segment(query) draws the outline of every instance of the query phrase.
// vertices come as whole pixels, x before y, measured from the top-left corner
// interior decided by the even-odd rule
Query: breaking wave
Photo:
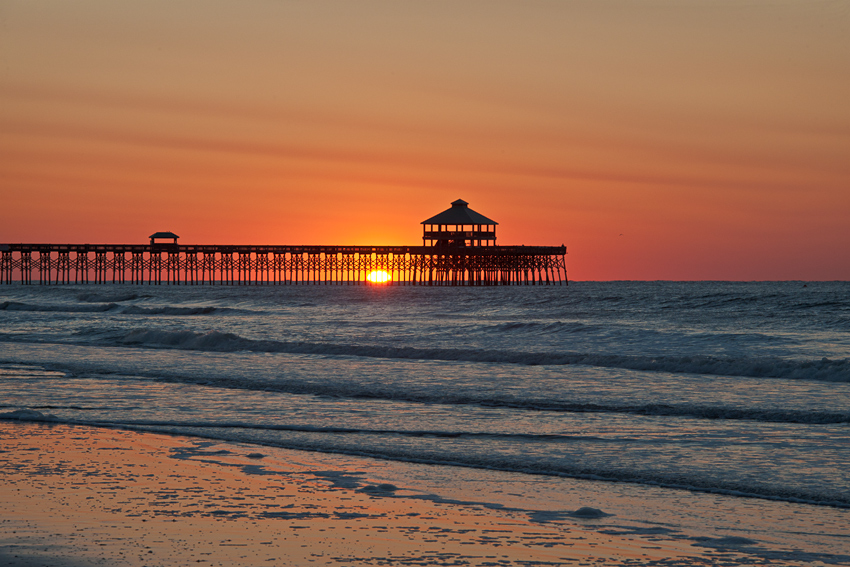
[[[58,304],[52,305],[48,304],[40,305],[35,305],[12,301],[0,302],[0,311],[16,311],[39,312],[93,313],[111,311],[119,306],[115,303],[109,303],[85,305],[78,305]]]
[[[809,410],[772,407],[747,407],[690,403],[637,403],[589,402],[575,399],[543,397],[538,394],[522,394],[492,390],[433,388],[415,389],[399,389],[397,385],[333,379],[322,381],[291,379],[281,376],[212,376],[208,374],[189,374],[157,368],[151,370],[135,369],[132,375],[166,383],[190,384],[233,391],[259,391],[355,400],[381,400],[427,404],[435,404],[565,413],[626,414],[654,417],[664,417],[822,425],[850,423],[850,410]],[[43,368],[69,376],[114,375],[114,371],[90,364],[66,363],[42,363]],[[63,409],[69,406],[43,405],[37,409]],[[73,407],[78,410],[104,409],[99,407]]]
[[[207,307],[178,307],[172,306],[150,307],[144,307],[132,305],[121,305],[115,302],[99,303],[92,301],[84,301],[82,305],[78,304],[48,304],[36,305],[11,301],[0,302],[0,310],[11,311],[68,313],[91,313],[110,312],[118,314],[135,315],[154,315],[185,316],[219,314],[236,311],[229,308]],[[118,299],[117,301],[129,300],[129,295],[127,299]]]
[[[745,358],[706,356],[647,356],[580,353],[529,352],[480,349],[425,348],[413,347],[246,339],[233,333],[155,330],[138,329],[129,332],[117,341],[119,345],[221,352],[235,352],[242,351],[406,359],[520,364],[529,365],[582,365],[643,371],[765,378],[776,378],[840,382],[850,382],[850,359],[792,360],[773,358]]]
[[[150,295],[142,295],[131,292],[122,292],[118,291],[113,293],[105,292],[100,292],[82,293],[77,296],[77,301],[88,303],[116,303],[146,298],[150,298]]]
[[[121,309],[121,313],[133,315],[171,315],[175,316],[190,315],[200,315],[219,314],[223,311],[228,311],[228,309],[224,309],[213,307],[175,307],[171,306],[163,307],[149,307],[129,306]]]
[[[622,482],[694,491],[843,508],[850,508],[850,500],[830,491],[819,492],[816,487],[793,488],[772,486],[753,482],[708,477],[697,474],[677,474],[654,470],[626,469],[609,466],[574,463],[562,460],[535,459],[505,454],[486,454],[467,451],[457,451],[425,448],[411,449],[392,443],[377,443],[352,446],[340,445],[335,438],[340,434],[361,434],[404,436],[465,437],[486,435],[461,432],[425,431],[366,430],[335,428],[272,426],[250,423],[186,422],[178,421],[100,421],[66,420],[32,410],[26,409],[0,414],[0,419],[22,421],[60,423],[194,436],[222,441],[250,443],[291,449],[374,457],[391,460],[516,472],[538,475],[567,477],[594,480]],[[264,431],[285,431],[318,434],[309,438],[291,437],[280,437],[264,440],[255,436]],[[588,437],[574,439],[564,436],[506,435],[500,437],[545,437],[547,441],[596,440]]]

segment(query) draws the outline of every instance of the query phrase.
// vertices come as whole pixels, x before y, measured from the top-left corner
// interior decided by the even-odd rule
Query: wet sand
[[[48,565],[62,567],[107,566],[238,565],[465,565],[498,566],[523,565],[723,565],[768,564],[756,558],[643,535],[628,536],[604,534],[575,520],[532,521],[527,514],[439,500],[379,481],[373,481],[345,468],[351,459],[340,460],[340,470],[309,466],[310,454],[147,433],[76,426],[0,421],[0,564],[14,566]]]

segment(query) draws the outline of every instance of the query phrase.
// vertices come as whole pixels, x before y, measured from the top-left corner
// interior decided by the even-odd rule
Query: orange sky
[[[165,2],[0,0],[0,242],[142,243],[155,230],[175,231],[184,243],[321,244],[420,244],[421,221],[447,208],[458,197],[498,223],[499,244],[568,245],[568,270],[572,279],[850,279],[850,1],[784,0],[393,1],[171,0]]]

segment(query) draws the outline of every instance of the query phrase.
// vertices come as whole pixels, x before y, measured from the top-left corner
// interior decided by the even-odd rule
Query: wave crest
[[[147,330],[142,329],[132,331],[119,340],[119,344],[152,347],[167,347],[191,350],[230,352],[239,351],[270,352],[407,359],[520,364],[531,365],[583,365],[644,371],[766,378],[777,378],[840,382],[850,382],[850,359],[790,360],[775,358],[746,358],[702,356],[665,356],[659,357],[581,353],[532,352],[474,349],[427,348],[371,345],[358,345],[316,342],[295,342],[247,339],[231,333],[209,332]]]
[[[797,489],[786,487],[773,487],[756,482],[710,478],[696,474],[678,474],[659,471],[621,468],[611,466],[514,458],[505,455],[493,456],[471,453],[432,451],[417,452],[391,443],[382,443],[344,447],[335,442],[339,434],[364,432],[336,428],[272,427],[249,423],[220,423],[165,421],[110,421],[62,420],[30,410],[18,410],[7,414],[0,414],[0,419],[27,421],[46,421],[91,426],[195,436],[223,441],[269,445],[291,449],[366,456],[405,462],[414,462],[516,472],[538,475],[555,476],[630,483],[711,493],[844,508],[850,508],[850,502],[845,495],[812,487]],[[316,433],[308,439],[285,437],[259,442],[252,435],[253,431],[270,429]],[[575,517],[595,518],[607,515],[597,509],[583,508],[569,514]],[[431,435],[436,432],[396,432],[389,430],[368,433]]]
[[[224,312],[233,311],[232,309],[212,307],[178,307],[172,306],[144,307],[133,305],[124,306],[114,302],[98,303],[91,299],[91,301],[83,301],[84,305],[76,304],[44,304],[40,305],[11,301],[0,302],[0,310],[11,311],[42,312],[71,313],[88,313],[111,312],[129,315],[152,315],[185,316],[218,314]],[[130,295],[122,299],[120,297],[117,301],[129,301]],[[91,298],[96,296],[85,296]]]

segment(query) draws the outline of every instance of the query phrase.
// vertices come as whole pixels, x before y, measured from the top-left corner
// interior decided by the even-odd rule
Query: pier
[[[113,283],[193,285],[312,284],[356,284],[371,283],[370,274],[386,272],[388,285],[541,285],[568,283],[563,247],[505,246],[483,247],[460,251],[441,250],[424,246],[268,246],[206,245],[16,244],[0,245],[0,284],[58,284]]]
[[[564,246],[496,246],[495,222],[469,209],[466,202],[459,200],[452,203],[452,208],[423,222],[423,246],[393,246],[191,245],[177,244],[178,235],[168,232],[153,233],[148,244],[0,244],[0,284],[85,284],[220,285],[365,284],[455,286],[532,285],[568,285]]]

